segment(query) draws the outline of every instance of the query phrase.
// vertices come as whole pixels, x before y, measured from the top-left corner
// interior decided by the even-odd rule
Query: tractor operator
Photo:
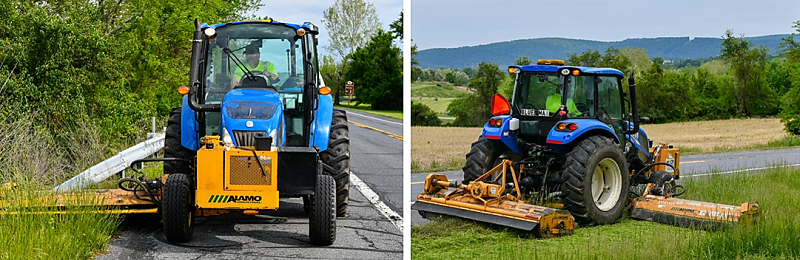
[[[259,46],[258,42],[254,41],[249,44],[245,49],[244,54],[246,59],[245,66],[252,72],[261,72],[269,78],[271,85],[281,81],[276,71],[274,64],[268,61],[260,61],[260,53]],[[241,68],[237,68],[232,75],[231,86],[236,86],[240,84],[240,79],[244,76],[244,72]]]
[[[558,85],[556,92],[548,97],[546,101],[546,109],[552,113],[556,113],[561,107],[562,96],[561,93],[562,87]],[[578,116],[582,114],[577,108],[572,98],[567,98],[567,107],[568,115],[572,117]]]

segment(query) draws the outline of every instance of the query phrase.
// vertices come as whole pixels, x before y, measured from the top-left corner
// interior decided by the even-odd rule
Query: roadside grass
[[[412,98],[424,97],[429,98],[456,98],[460,97],[465,94],[469,93],[466,87],[462,86],[454,86],[450,83],[446,82],[436,82],[427,81],[423,82],[411,82],[411,94]]]
[[[340,105],[335,105],[335,107],[338,107],[350,109],[372,114],[377,115],[389,117],[401,120],[403,120],[403,111],[389,111],[375,110],[371,110],[369,104],[363,104],[355,105],[355,103],[349,105],[345,102],[341,102]]]
[[[789,135],[783,130],[783,126],[778,119],[768,118],[754,118],[750,119],[741,119],[719,120],[642,125],[649,137],[656,143],[669,143],[680,149],[683,155],[762,150],[782,148],[800,147],[800,138]],[[410,128],[412,133],[411,152],[412,173],[439,171],[450,171],[460,169],[464,165],[455,165],[453,160],[460,160],[465,161],[465,156],[471,147],[471,143],[475,142],[481,134],[482,128],[476,127],[469,128],[451,127],[414,127]]]
[[[51,194],[47,194],[48,188],[38,183],[29,181],[21,181],[16,188],[2,192],[0,204],[4,204],[0,210],[0,245],[0,258],[5,259],[87,259],[92,258],[105,251],[109,240],[117,234],[117,229],[122,219],[120,215],[95,213],[101,208],[95,206],[81,206],[94,204],[91,192],[79,191],[71,194],[78,196],[78,200],[67,202],[65,207],[55,207],[53,203],[59,200]]]
[[[93,196],[65,202],[65,208],[56,208],[52,206],[55,199],[48,191],[57,184],[105,158],[108,145],[105,141],[97,139],[99,128],[88,124],[82,124],[66,130],[64,134],[70,138],[70,146],[58,144],[46,129],[34,124],[35,113],[14,120],[0,119],[0,127],[15,134],[2,137],[4,145],[0,147],[0,205],[0,259],[88,259],[106,251],[107,243],[116,233],[121,220],[119,216],[93,213],[98,208],[80,206],[90,204]],[[64,214],[50,214],[55,210],[69,211]],[[9,183],[16,183],[17,187],[4,186]],[[78,191],[74,194],[81,195],[86,191]]]
[[[800,212],[800,184],[799,171],[794,168],[778,168],[748,174],[718,175],[696,178],[685,178],[680,182],[687,187],[687,192],[682,198],[736,205],[744,202],[759,201],[762,211],[758,223],[751,226],[738,226],[716,231],[702,231],[631,219],[625,217],[618,223],[611,225],[577,228],[573,235],[554,239],[539,239],[520,231],[449,217],[437,219],[427,224],[411,226],[411,250],[413,259],[471,259],[479,256],[489,259],[768,259],[782,258],[789,259],[800,257],[800,220],[796,217]]]

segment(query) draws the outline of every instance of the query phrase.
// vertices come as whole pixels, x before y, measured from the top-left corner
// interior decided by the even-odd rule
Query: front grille
[[[271,175],[272,157],[266,156],[260,156],[259,160],[264,170],[263,174],[261,169],[257,164],[256,158],[253,156],[236,156],[232,155],[230,158],[230,185],[271,185]]]
[[[247,131],[233,130],[233,134],[235,139],[235,141],[238,146],[244,146],[255,147],[256,142],[255,141],[255,136],[260,134],[261,135],[266,136],[266,131]]]

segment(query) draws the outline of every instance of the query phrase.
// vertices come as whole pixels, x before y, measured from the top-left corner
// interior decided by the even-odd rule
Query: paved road
[[[348,111],[351,142],[351,182],[356,183],[359,179],[364,185],[360,187],[356,185],[351,186],[349,211],[348,216],[337,220],[337,239],[331,247],[315,247],[308,243],[308,218],[303,212],[301,199],[282,199],[279,211],[261,212],[268,215],[249,216],[234,214],[196,219],[193,241],[177,245],[166,243],[160,223],[144,216],[130,216],[124,222],[122,236],[109,244],[109,253],[97,259],[259,259],[340,259],[344,258],[359,259],[401,259],[403,250],[402,225],[402,169],[402,124],[400,120],[370,115],[355,111]]]
[[[774,167],[787,166],[800,166],[800,149],[782,149],[777,150],[725,153],[682,156],[680,164],[681,173],[683,177],[693,176],[698,177],[706,176],[714,174],[729,174],[734,172],[751,171]],[[411,175],[411,192],[412,196],[409,199],[412,203],[416,201],[416,195],[422,193],[424,180],[428,173],[421,173]],[[428,221],[424,219],[413,209],[411,216],[405,216],[410,219],[412,225],[428,223]],[[449,179],[463,179],[463,172],[459,171],[443,172]]]

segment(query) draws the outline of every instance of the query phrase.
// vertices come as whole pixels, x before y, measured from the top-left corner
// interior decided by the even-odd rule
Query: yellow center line
[[[690,161],[680,162],[680,164],[686,164],[697,163],[706,162],[706,160],[696,160],[694,161]]]
[[[369,126],[365,125],[349,120],[347,121],[356,125],[360,127],[369,129],[373,130],[386,134],[391,137],[401,140],[403,140],[403,136],[394,134],[387,131],[386,131]]]

